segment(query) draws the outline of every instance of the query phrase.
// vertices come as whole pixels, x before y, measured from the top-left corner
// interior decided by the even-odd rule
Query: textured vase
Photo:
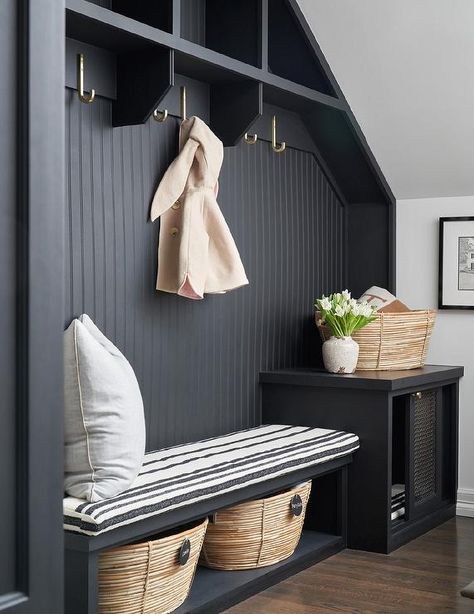
[[[336,337],[332,336],[329,340],[325,341],[322,348],[324,365],[328,372],[342,374],[352,374],[356,369],[359,352],[359,345],[350,337]]]

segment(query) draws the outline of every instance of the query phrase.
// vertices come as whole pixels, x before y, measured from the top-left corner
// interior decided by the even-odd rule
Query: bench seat
[[[129,489],[116,497],[95,503],[91,503],[72,497],[65,497],[63,504],[65,530],[90,536],[94,536],[166,512],[194,504],[227,492],[239,490],[267,479],[290,474],[302,468],[319,464],[350,454],[360,446],[358,436],[347,432],[310,427],[279,425],[265,425],[258,427],[192,443],[147,453],[138,477]]]

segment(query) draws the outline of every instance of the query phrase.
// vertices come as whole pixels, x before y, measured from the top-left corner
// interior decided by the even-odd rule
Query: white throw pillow
[[[72,321],[64,335],[65,417],[65,491],[70,495],[93,502],[112,497],[127,489],[135,479],[142,465],[145,449],[145,428],[143,403],[138,383],[131,365],[118,349],[105,337],[86,314]]]

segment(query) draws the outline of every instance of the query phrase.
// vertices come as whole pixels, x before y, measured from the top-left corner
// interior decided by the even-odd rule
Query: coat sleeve
[[[190,139],[185,143],[176,159],[170,165],[164,175],[156,191],[152,202],[150,215],[151,221],[154,221],[174,204],[183,192],[192,166],[199,143],[196,140]]]

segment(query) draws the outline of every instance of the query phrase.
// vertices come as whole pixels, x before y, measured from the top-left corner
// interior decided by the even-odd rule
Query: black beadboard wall
[[[289,148],[282,154],[275,154],[267,142],[226,149],[218,200],[238,246],[250,281],[250,286],[219,296],[210,296],[198,302],[155,291],[159,223],[148,222],[149,208],[155,185],[176,153],[177,139],[176,121],[111,129],[111,102],[98,97],[92,105],[81,104],[73,91],[66,90],[67,138],[66,308],[65,323],[85,311],[118,346],[136,369],[145,404],[149,449],[201,438],[259,424],[258,377],[259,370],[314,364],[319,361],[319,345],[312,317],[315,296],[346,286],[343,248],[345,233],[344,209],[311,154]]]

